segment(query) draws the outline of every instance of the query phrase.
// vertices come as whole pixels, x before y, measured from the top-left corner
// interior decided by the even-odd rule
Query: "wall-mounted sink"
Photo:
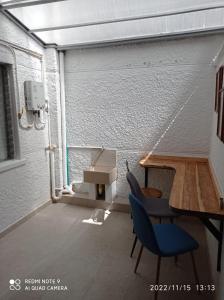
[[[93,166],[95,167],[90,167],[86,170],[84,170],[84,182],[99,184],[105,184],[109,185],[116,180],[117,176],[117,169],[116,167],[112,168],[114,167]]]

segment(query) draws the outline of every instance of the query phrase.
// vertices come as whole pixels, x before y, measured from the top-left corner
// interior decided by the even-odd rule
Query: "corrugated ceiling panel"
[[[209,5],[214,6],[217,4],[224,4],[224,1],[200,0],[159,0],[155,1],[141,0],[93,0],[69,0],[52,3],[25,7],[13,9],[9,11],[27,27],[32,30],[34,29],[73,25],[81,23],[109,20],[121,18],[137,17],[152,14],[191,8],[203,7]],[[45,43],[55,43],[59,45],[68,45],[89,43],[118,40],[163,34],[170,34],[181,31],[193,31],[207,28],[224,26],[224,9],[211,10],[157,18],[139,20],[97,25],[84,27],[47,31],[36,33]]]
[[[224,26],[224,9],[215,12],[207,14],[207,12],[194,13],[176,16],[171,16],[153,19],[148,19],[118,23],[99,25],[77,28],[59,30],[37,33],[39,37],[48,43],[56,43],[59,45],[66,45],[90,43],[108,41],[127,39],[164,34],[170,34],[179,32],[183,32],[195,30],[202,30],[206,28],[212,28]]]
[[[96,0],[69,0],[41,5],[30,6],[22,8],[12,9],[9,11],[12,13],[30,29],[42,28],[54,26],[61,26],[80,23],[83,22],[88,22],[101,20],[134,16],[139,16],[183,9],[209,5],[215,5],[216,3],[223,4],[223,1],[201,0],[159,0],[155,1],[141,0]]]

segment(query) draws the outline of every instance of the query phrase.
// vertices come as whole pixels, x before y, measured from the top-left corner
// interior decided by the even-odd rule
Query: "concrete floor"
[[[101,226],[102,210],[98,215],[94,209],[86,208],[61,203],[48,205],[36,215],[3,237],[0,242],[0,299],[19,299],[23,300],[30,299],[42,299],[103,300],[107,299],[118,300],[122,299],[129,300],[148,300],[153,299],[153,293],[150,289],[150,284],[154,284],[156,267],[156,257],[145,249],[136,276],[133,272],[134,265],[136,260],[137,250],[132,260],[129,256],[133,238],[130,216],[126,213],[114,212],[109,213]],[[160,284],[190,284],[194,289],[194,280],[190,254],[179,256],[178,266],[175,266],[173,258],[162,259]],[[200,244],[200,248],[196,253],[196,261],[201,283],[212,283],[208,257],[205,232],[201,224],[193,219],[182,217],[176,222],[194,235]],[[24,279],[61,279],[60,285],[67,285],[68,291],[24,291],[25,286]],[[194,291],[189,292],[161,292],[158,300],[171,299],[215,299],[214,294],[205,292],[199,295]],[[9,279],[21,279],[21,291],[9,290]],[[43,284],[25,284],[29,286],[43,286]],[[91,224],[91,217],[94,222],[98,224]]]

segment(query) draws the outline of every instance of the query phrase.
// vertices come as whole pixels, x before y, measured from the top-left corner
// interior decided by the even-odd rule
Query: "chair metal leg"
[[[160,270],[161,260],[161,256],[158,256],[157,264],[156,279],[155,285],[158,285],[159,281]],[[158,288],[157,290],[156,288],[155,293],[154,299],[157,300],[158,296]]]
[[[145,167],[145,188],[147,188],[148,184],[148,167]]]
[[[138,266],[140,261],[143,249],[144,248],[142,244],[140,250],[140,251],[138,256],[134,271],[135,274],[137,271]]]
[[[175,263],[176,265],[178,261],[178,256],[176,256],[174,257]]]
[[[172,217],[170,217],[170,223],[173,224],[174,222],[174,218]],[[175,264],[177,264],[178,260],[178,256],[175,256],[174,259],[175,260]]]
[[[137,242],[137,236],[135,236],[135,237],[132,248],[130,256],[131,258],[132,256]]]
[[[160,216],[159,218],[159,224],[163,223],[162,222],[162,218]]]
[[[190,252],[192,261],[194,274],[195,278],[196,284],[199,284],[199,279],[196,267],[194,256],[193,252]]]

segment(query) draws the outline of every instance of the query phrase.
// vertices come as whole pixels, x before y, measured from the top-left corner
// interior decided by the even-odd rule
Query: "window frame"
[[[11,159],[7,159],[3,161],[0,162],[0,173],[4,172],[8,170],[16,168],[25,164],[26,160],[22,158],[21,157],[20,142],[19,137],[19,133],[17,111],[16,93],[15,78],[15,69],[13,64],[8,62],[9,61],[2,61],[0,58],[0,65],[4,65],[6,69],[7,73],[9,89],[9,97],[11,113],[11,119],[13,131],[13,139],[14,153],[14,157]]]

